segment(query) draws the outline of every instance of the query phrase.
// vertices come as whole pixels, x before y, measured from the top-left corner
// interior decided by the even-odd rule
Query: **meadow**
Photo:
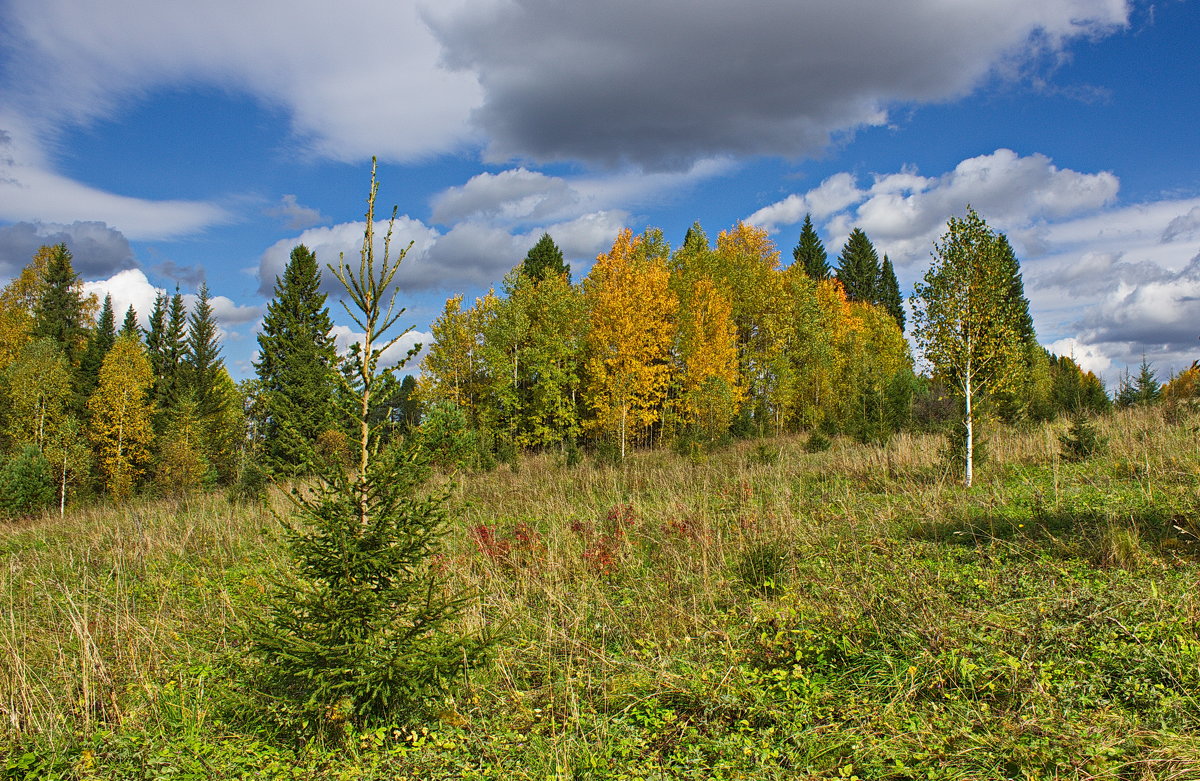
[[[1066,422],[989,431],[989,458],[969,491],[945,468],[940,435],[900,434],[882,447],[836,438],[826,452],[808,452],[806,435],[742,442],[716,453],[684,458],[668,450],[637,452],[616,464],[535,454],[487,472],[436,475],[427,490],[446,492],[451,521],[438,560],[450,589],[476,596],[461,620],[468,631],[487,627],[498,635],[491,659],[419,721],[362,730],[330,713],[326,723],[285,730],[265,715],[243,678],[245,633],[286,561],[279,518],[290,506],[279,492],[265,506],[232,504],[218,493],[81,510],[0,524],[0,778],[11,779],[473,779],[668,778],[745,779],[1200,779],[1200,412],[1159,406],[1117,412],[1096,421],[1108,448],[1088,460],[1069,464],[1058,455]]]

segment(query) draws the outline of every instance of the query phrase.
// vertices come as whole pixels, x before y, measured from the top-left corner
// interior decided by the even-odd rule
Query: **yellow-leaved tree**
[[[45,271],[49,261],[51,248],[43,245],[27,266],[0,291],[0,369],[7,367],[14,361],[23,348],[31,339],[34,306],[41,295]]]
[[[106,489],[115,497],[127,496],[149,461],[149,447],[153,436],[151,423],[154,407],[149,395],[153,380],[150,364],[139,341],[131,335],[120,336],[106,356],[101,367],[97,388],[86,405],[89,415],[88,436],[95,449]]]
[[[665,254],[644,252],[643,237],[634,238],[626,228],[617,237],[609,253],[600,255],[584,283],[589,315],[585,372],[587,379],[585,400],[593,415],[588,425],[595,431],[612,436],[619,442],[621,457],[625,455],[629,439],[658,420],[670,380],[671,371],[670,354],[675,331],[675,316],[679,303],[669,287],[670,275]]]
[[[738,372],[737,332],[732,319],[732,308],[728,298],[706,277],[699,277],[693,282],[680,312],[677,339],[677,353],[680,395],[678,409],[681,425],[694,426],[708,439],[715,441],[727,431],[744,398],[744,392]]]

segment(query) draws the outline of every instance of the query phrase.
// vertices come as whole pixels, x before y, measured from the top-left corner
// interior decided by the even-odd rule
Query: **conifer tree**
[[[254,365],[260,382],[260,397],[264,419],[264,456],[268,467],[278,474],[305,473],[312,465],[312,445],[323,432],[336,426],[332,413],[337,381],[336,369],[337,356],[325,294],[320,292],[321,276],[315,254],[302,244],[293,249],[282,277],[276,279],[274,298],[269,304],[258,339],[259,357]]]
[[[71,263],[72,255],[64,243],[51,247],[40,296],[34,308],[32,334],[36,338],[51,338],[59,345],[71,366],[77,366],[81,350],[87,334],[85,315],[85,303],[79,286],[80,280]]]
[[[107,353],[116,341],[117,335],[111,295],[105,295],[97,324],[90,334],[84,351],[80,360],[79,375],[79,391],[86,399],[96,387],[100,368]]]
[[[842,250],[836,276],[843,286],[849,300],[870,303],[877,303],[879,299],[879,283],[881,272],[879,258],[873,245],[865,233],[860,228],[854,228]]]
[[[1132,377],[1126,372],[1117,395],[1117,406],[1123,408],[1134,406],[1145,406],[1158,402],[1162,396],[1162,388],[1150,363],[1143,356],[1137,377]]]
[[[188,321],[188,331],[185,346],[184,362],[187,388],[194,396],[201,419],[211,418],[223,412],[223,399],[217,391],[218,376],[223,367],[217,336],[217,328],[206,282],[202,283]]]
[[[1027,344],[1036,344],[1036,335],[1030,309],[1030,304],[1025,294],[1023,281],[1018,260],[1012,247],[1005,234],[1001,233],[997,235],[997,245],[1002,271],[1006,279],[1007,293],[1010,305],[1014,307],[1017,320],[1017,332],[1020,339]]]
[[[183,369],[186,346],[186,312],[181,294],[177,290],[172,297],[163,292],[157,297],[150,319],[150,328],[146,338],[147,354],[153,369],[154,378],[153,397],[158,413],[154,428],[160,433],[183,393]]]
[[[906,315],[897,279],[892,264],[885,253],[881,271],[878,294],[878,302],[896,322],[901,331],[905,331]]]
[[[826,250],[815,230],[810,214],[806,214],[799,240],[793,251],[794,262],[799,264],[806,274],[815,281],[819,281],[829,278],[831,271],[828,263]]]
[[[548,233],[544,233],[528,252],[521,266],[521,272],[526,276],[535,281],[540,281],[550,276],[559,276],[566,275],[569,281],[570,270],[564,259],[563,253],[555,243]]]
[[[140,341],[143,336],[143,332],[138,322],[138,316],[136,311],[132,305],[127,308],[118,336],[129,336]]]
[[[356,437],[351,463],[326,462],[317,473],[317,484],[295,494],[296,524],[289,526],[289,545],[294,564],[292,577],[276,592],[268,619],[257,628],[255,650],[274,691],[297,705],[312,722],[410,720],[418,717],[428,694],[437,691],[480,660],[487,643],[474,636],[461,636],[448,631],[449,622],[462,610],[464,599],[446,595],[430,562],[445,520],[444,499],[416,491],[424,470],[411,452],[381,450],[380,428],[371,424],[379,391],[394,384],[385,379],[396,370],[379,368],[381,354],[407,332],[388,338],[387,333],[405,310],[395,310],[393,279],[408,248],[389,258],[391,227],[385,239],[382,261],[374,253],[374,206],[377,188],[373,166],[363,245],[357,271],[341,261],[334,271],[350,299],[346,308],[364,335],[349,353],[347,377],[356,399],[346,410]]]

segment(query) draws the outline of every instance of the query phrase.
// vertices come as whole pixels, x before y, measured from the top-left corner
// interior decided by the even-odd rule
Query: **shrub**
[[[1107,439],[1101,436],[1087,414],[1082,411],[1078,411],[1072,415],[1070,429],[1059,437],[1060,445],[1060,456],[1064,461],[1073,462],[1083,461],[1103,451],[1107,443]]]
[[[830,438],[819,431],[813,431],[805,444],[805,452],[814,453],[824,452],[830,449],[832,443]]]
[[[416,432],[415,441],[432,465],[448,469],[470,466],[476,460],[478,445],[476,432],[472,429],[466,414],[459,405],[446,401],[440,401],[431,405]]]
[[[33,445],[26,445],[20,453],[6,464],[0,474],[0,504],[5,512],[18,516],[32,515],[50,506],[55,500],[55,491],[49,465],[39,449]]]

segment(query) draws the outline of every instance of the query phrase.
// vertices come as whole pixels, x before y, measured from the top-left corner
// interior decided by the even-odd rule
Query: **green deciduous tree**
[[[72,374],[58,344],[49,338],[40,338],[27,344],[5,371],[7,398],[5,434],[9,443],[17,448],[30,443],[40,450],[44,448],[48,437],[56,430],[68,413],[72,400]]]
[[[976,427],[980,402],[992,393],[1010,388],[1018,374],[1021,342],[1019,312],[1010,295],[1010,282],[998,237],[974,210],[969,209],[964,218],[951,218],[940,241],[935,244],[932,266],[915,288],[913,336],[936,374],[962,400],[964,413],[965,485],[972,485]]]
[[[96,451],[106,488],[115,497],[127,497],[149,463],[149,449],[153,436],[151,423],[153,404],[149,396],[152,385],[151,369],[140,342],[128,337],[120,337],[106,357],[102,366],[97,387],[87,404],[90,421],[87,433]]]
[[[277,474],[302,474],[312,468],[313,446],[322,432],[335,427],[333,404],[337,388],[337,356],[325,294],[320,292],[321,276],[315,254],[303,245],[295,247],[282,277],[277,279],[273,299],[269,304],[258,339],[259,357],[254,365],[261,383],[259,392],[264,414],[263,455],[267,466]]]
[[[36,446],[27,445],[0,470],[0,509],[12,515],[25,516],[39,512],[52,504],[55,494],[49,465],[41,452]]]

